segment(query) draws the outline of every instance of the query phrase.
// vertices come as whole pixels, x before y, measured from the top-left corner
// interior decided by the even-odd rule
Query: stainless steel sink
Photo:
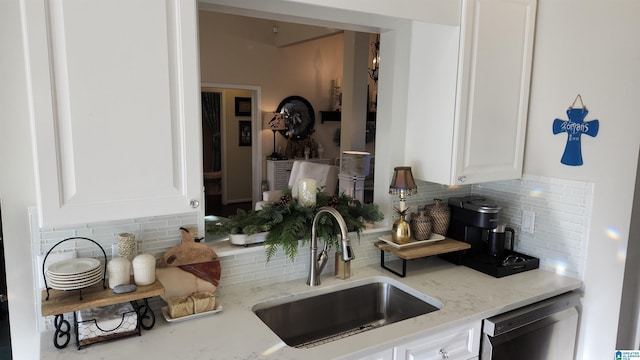
[[[256,304],[252,310],[257,316],[289,346],[300,348],[308,348],[376,328],[439,310],[443,306],[439,302],[397,282],[392,284],[390,280],[376,280],[365,283],[357,283],[352,286],[328,292],[318,291],[308,293],[292,298],[280,299]]]

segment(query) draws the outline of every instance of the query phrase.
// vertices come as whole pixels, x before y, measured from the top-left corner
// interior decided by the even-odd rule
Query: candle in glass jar
[[[301,204],[306,207],[312,207],[316,205],[316,195],[317,191],[316,184],[316,180],[312,179],[300,179],[298,182],[298,199]]]

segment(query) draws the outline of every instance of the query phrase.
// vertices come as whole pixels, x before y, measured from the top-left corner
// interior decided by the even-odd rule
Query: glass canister
[[[432,230],[432,223],[430,215],[426,215],[424,210],[419,210],[418,214],[412,214],[410,223],[413,236],[416,240],[427,240],[430,238]]]
[[[107,270],[109,286],[112,289],[119,285],[128,284],[130,283],[131,263],[128,259],[121,257],[115,258],[108,262],[107,266]]]
[[[149,285],[155,282],[155,273],[156,259],[150,254],[142,254],[137,256],[133,260],[133,266],[134,278],[135,284],[140,286]]]
[[[448,230],[450,219],[450,210],[448,206],[442,205],[442,199],[436,198],[434,200],[435,203],[426,207],[426,213],[431,217],[432,221],[432,232],[441,235],[445,236]]]

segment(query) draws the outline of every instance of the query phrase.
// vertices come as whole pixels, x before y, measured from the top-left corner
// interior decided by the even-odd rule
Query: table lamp
[[[393,241],[399,244],[405,244],[409,242],[411,238],[411,233],[409,223],[405,220],[405,216],[408,210],[406,203],[406,196],[411,195],[415,195],[417,192],[417,186],[415,182],[411,171],[411,167],[401,166],[403,167],[395,167],[391,183],[389,189],[389,193],[393,195],[399,194],[400,200],[399,208],[395,209],[401,217],[392,225],[392,241]]]
[[[342,155],[339,178],[341,191],[349,190],[350,196],[354,199],[364,202],[364,181],[370,172],[370,162],[371,156],[369,152],[353,151],[343,151]]]
[[[411,167],[403,166],[399,167],[395,167],[394,172],[391,183],[389,189],[389,194],[394,195],[399,194],[400,200],[399,210],[404,211],[407,209],[406,204],[406,196],[415,195],[417,192],[417,186],[415,182],[412,174]]]
[[[273,160],[278,160],[283,158],[283,155],[279,154],[276,149],[276,132],[280,130],[285,130],[286,126],[284,116],[282,113],[277,113],[269,112],[263,114],[263,129],[269,129],[273,131],[273,152],[269,157]]]

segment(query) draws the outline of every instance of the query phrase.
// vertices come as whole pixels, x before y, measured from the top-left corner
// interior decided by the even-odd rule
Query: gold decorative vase
[[[408,209],[404,210],[405,211],[400,211],[396,209],[400,216],[394,223],[392,227],[392,241],[398,244],[405,244],[409,242],[411,238],[411,233],[410,224],[405,219],[406,213]]]

